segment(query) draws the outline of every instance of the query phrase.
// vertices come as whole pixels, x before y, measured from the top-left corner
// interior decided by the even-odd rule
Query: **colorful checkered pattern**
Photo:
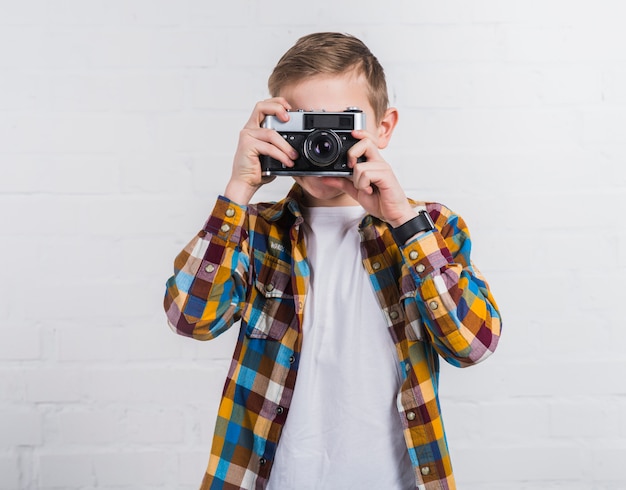
[[[241,207],[220,196],[206,226],[175,259],[175,274],[168,282],[164,304],[170,325],[177,333],[203,340],[212,339],[241,319],[240,333],[220,404],[210,459],[201,489],[264,489],[269,478],[276,449],[288,413],[295,384],[301,345],[304,304],[310,277],[301,225],[303,219],[298,206],[302,191],[296,184],[284,201]],[[438,397],[439,356],[455,366],[468,366],[484,360],[495,350],[500,334],[500,315],[487,283],[470,261],[471,240],[464,222],[444,206],[434,203],[412,203],[419,209],[427,209],[437,229],[419,234],[400,247],[394,242],[387,224],[368,215],[360,225],[363,264],[370,277],[393,339],[404,379],[396,400],[406,443],[415,471],[416,489],[447,490],[455,488]]]

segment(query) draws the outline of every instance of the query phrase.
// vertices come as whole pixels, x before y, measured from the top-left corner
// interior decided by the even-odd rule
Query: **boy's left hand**
[[[348,151],[348,166],[353,169],[353,174],[350,178],[336,177],[323,177],[325,184],[343,191],[355,200],[370,214],[386,222],[393,227],[396,228],[417,215],[409,203],[406,195],[390,165],[381,156],[378,148],[367,132],[363,130],[356,130],[351,134],[356,138],[361,140]],[[358,157],[365,157],[366,161],[357,164]]]

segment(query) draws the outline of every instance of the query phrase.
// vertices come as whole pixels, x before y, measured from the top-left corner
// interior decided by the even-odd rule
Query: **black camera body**
[[[310,111],[289,111],[290,120],[283,122],[272,116],[266,116],[263,122],[262,127],[276,130],[299,154],[292,168],[286,167],[279,161],[265,155],[260,156],[262,175],[267,176],[277,176],[281,175],[296,176],[310,175],[329,176],[343,176],[352,174],[352,170],[347,166],[347,151],[359,141],[350,135],[353,130],[365,129],[365,115],[360,109],[351,107],[342,112]],[[364,161],[364,157],[357,160]]]

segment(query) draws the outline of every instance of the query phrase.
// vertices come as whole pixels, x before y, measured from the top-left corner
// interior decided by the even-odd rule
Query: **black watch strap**
[[[417,216],[396,228],[391,228],[392,235],[396,243],[399,245],[405,244],[408,239],[421,232],[434,229],[434,224],[428,212],[421,210]]]

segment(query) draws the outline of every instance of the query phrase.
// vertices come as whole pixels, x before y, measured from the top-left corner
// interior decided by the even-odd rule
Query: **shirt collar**
[[[290,215],[293,221],[297,221],[297,224],[302,223],[303,219],[300,206],[303,201],[303,190],[299,184],[294,183],[286,197],[280,201],[273,203],[269,203],[261,209],[259,209],[259,215],[266,220],[271,222],[280,220],[286,214]],[[359,228],[363,229],[372,224],[379,223],[381,221],[368,214],[361,221]],[[410,206],[415,207],[418,203],[409,198]]]
[[[269,203],[259,210],[259,215],[266,220],[271,222],[280,220],[283,216],[288,215],[292,218],[293,221],[301,221],[302,217],[300,205],[303,199],[303,192],[301,188],[298,184],[294,184],[285,198],[280,201],[273,203]]]

